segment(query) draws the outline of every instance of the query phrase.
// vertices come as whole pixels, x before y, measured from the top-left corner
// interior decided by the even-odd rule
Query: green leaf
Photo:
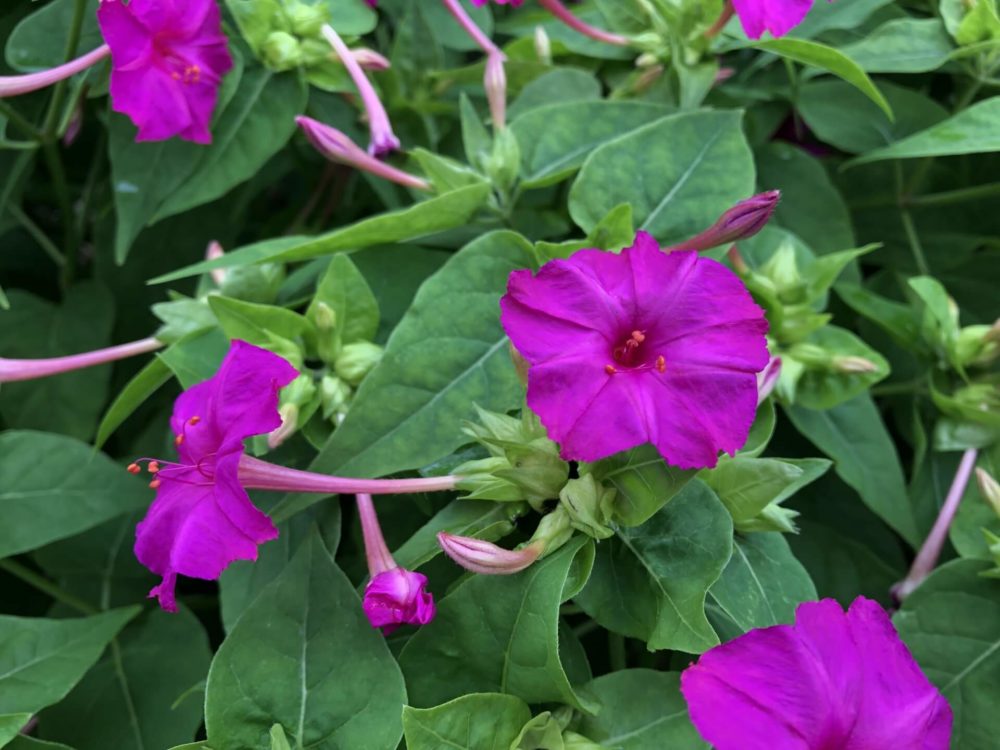
[[[597,147],[630,131],[665,115],[668,111],[665,107],[641,102],[600,100],[551,103],[533,108],[512,121],[511,128],[521,146],[522,164],[522,187],[537,188],[556,183],[575,173]]]
[[[18,735],[14,740],[3,746],[5,750],[75,750],[67,745],[59,743],[48,742],[24,735]],[[0,738],[0,742],[4,741]]]
[[[599,146],[587,159],[570,192],[570,213],[576,223],[587,233],[620,203],[631,203],[639,229],[647,231],[666,244],[689,238],[711,225],[724,210],[752,193],[754,184],[753,159],[741,128],[742,113],[738,111],[700,111],[667,116]]]
[[[335,329],[342,344],[374,340],[379,326],[379,305],[366,280],[349,256],[339,253],[331,259],[317,286],[316,293],[307,313],[310,320],[315,320],[315,307],[321,302],[329,306],[335,314]]]
[[[183,388],[188,388],[213,376],[216,372],[229,347],[229,341],[221,329],[215,328],[182,339],[156,355],[161,360],[171,369]]]
[[[61,700],[97,660],[104,649],[126,623],[139,613],[140,607],[132,606],[88,617],[58,620],[0,615],[0,661],[5,666],[0,678],[0,714],[15,713],[34,713]]]
[[[18,736],[21,730],[32,718],[32,713],[19,713],[17,714],[6,714],[0,715],[0,746],[9,747],[9,742],[14,738]]]
[[[673,672],[661,672],[648,669],[627,669],[606,674],[594,680],[588,687],[600,701],[603,709],[595,715],[582,717],[577,732],[608,748],[623,750],[707,750],[708,745],[702,741],[689,719],[686,702],[679,690],[680,674]]]
[[[490,185],[477,184],[449,192],[400,210],[378,215],[316,237],[283,237],[258,242],[227,253],[221,258],[211,261],[204,261],[153,279],[149,283],[157,284],[197,275],[219,268],[229,268],[271,261],[291,262],[300,261],[378,244],[411,241],[466,224],[471,217],[486,201],[490,193]]]
[[[952,708],[955,717],[951,746],[965,750],[988,750],[994,746],[1000,726],[996,705],[1000,692],[1000,581],[980,576],[990,565],[979,561],[955,560],[942,566],[923,582],[906,600],[894,619],[898,631],[929,679],[940,689]]]
[[[41,714],[41,735],[46,739],[72,743],[79,750],[147,750],[172,746],[193,739],[202,719],[202,703],[194,696],[178,701],[184,693],[204,679],[211,659],[208,636],[198,619],[186,609],[174,614],[152,610],[122,634],[117,648],[87,673],[64,700]]]
[[[734,458],[723,458],[715,469],[703,471],[699,476],[716,494],[729,511],[737,525],[752,520],[770,503],[780,503],[795,494],[798,490],[819,478],[830,468],[831,462],[824,459],[799,459],[753,458],[738,455]]]
[[[65,51],[76,6],[75,0],[56,0],[39,8],[20,21],[7,38],[5,53],[6,61],[14,69],[21,72],[31,72],[45,70],[65,63]],[[84,14],[77,54],[83,54],[100,46],[104,41],[97,23],[96,13],[88,12]]]
[[[1000,132],[995,126],[1000,116],[1000,97],[994,97],[975,104],[946,120],[892,144],[849,161],[845,166],[852,166],[889,159],[907,159],[934,156],[946,156],[963,154],[987,153],[1000,151]]]
[[[549,105],[585,101],[596,101],[601,99],[601,82],[590,72],[579,68],[557,67],[528,83],[513,102],[508,106],[507,115],[509,120],[514,121],[530,110]]]
[[[576,592],[567,589],[567,579],[584,580],[593,560],[593,543],[582,537],[576,537],[562,548],[518,574],[507,576],[471,576],[457,585],[439,603],[434,621],[424,626],[408,641],[399,658],[413,706],[433,706],[470,692],[497,692],[517,696],[529,703],[560,702],[589,712],[594,705],[574,687],[591,679],[580,669],[568,674],[559,657],[559,605]]]
[[[911,349],[918,348],[921,334],[918,316],[911,307],[880,296],[871,290],[847,281],[840,281],[834,287],[838,295],[852,310],[876,324],[904,348]]]
[[[250,605],[217,652],[209,674],[205,707],[207,740],[215,750],[268,747],[271,727],[280,722],[293,748],[323,750],[361,746],[373,750],[394,750],[402,734],[400,714],[406,698],[403,680],[381,634],[368,623],[354,588],[330,557],[317,533],[312,534],[282,573]]]
[[[817,42],[791,38],[783,38],[754,43],[754,47],[777,54],[787,59],[807,65],[818,67],[836,75],[857,88],[876,104],[887,116],[891,121],[895,118],[890,104],[861,67],[849,54]]]
[[[885,6],[891,4],[894,0],[838,0],[834,3],[815,4],[804,21],[791,32],[794,37],[811,38],[830,30],[853,30],[863,26],[864,22],[876,11]]]
[[[795,403],[800,407],[818,410],[830,409],[865,393],[871,386],[887,377],[889,373],[889,365],[885,358],[850,331],[831,325],[827,325],[809,335],[805,343],[820,347],[832,356],[860,357],[874,364],[876,369],[869,372],[852,372],[846,373],[823,368],[809,368],[804,371],[795,388]]]
[[[171,379],[171,369],[161,360],[155,357],[125,385],[105,413],[98,428],[94,447],[99,450],[120,425],[124,422],[154,393]]]
[[[865,38],[843,48],[844,53],[851,56],[865,71],[887,73],[917,73],[935,70],[945,64],[953,55],[955,48],[942,23],[936,19],[897,18],[888,21]]]
[[[782,534],[772,532],[739,535],[735,538],[732,557],[719,579],[709,591],[710,614],[715,614],[717,610],[738,629],[733,635],[739,635],[752,629],[793,622],[796,607],[802,602],[817,599],[816,589],[807,571],[793,554],[786,539]]]
[[[683,470],[670,466],[653,446],[645,445],[612,456],[592,464],[590,469],[597,481],[610,483],[618,492],[614,502],[614,520],[626,526],[639,526],[651,517],[666,503],[679,493],[697,472],[693,470]]]
[[[785,411],[797,429],[834,461],[835,471],[846,483],[857,491],[867,506],[894,529],[913,547],[918,546],[921,540],[907,493],[903,474],[896,448],[870,396],[862,395],[826,411],[815,411],[799,406],[786,407]]]
[[[271,305],[256,304],[218,295],[211,295],[209,299],[209,305],[219,321],[221,327],[229,339],[241,339],[258,346],[273,348],[279,343],[294,346],[295,342],[308,335],[315,335],[312,324],[307,318],[293,311]]]
[[[0,356],[11,358],[43,358],[61,356],[94,350],[109,345],[114,311],[112,299],[104,288],[92,282],[84,282],[69,289],[59,307],[19,290],[10,290],[11,309],[0,314]],[[0,386],[0,414],[8,427],[60,432],[84,440],[91,439],[105,401],[111,372],[110,366],[97,366],[36,380],[7,383]]]
[[[0,434],[0,500],[4,521],[0,526],[0,558],[7,557],[86,530],[120,514],[146,506],[151,495],[140,480],[130,475],[120,466],[87,445],[68,437],[28,431],[7,431]]]
[[[617,529],[615,536],[600,543],[590,580],[575,601],[603,627],[617,633],[646,641],[650,650],[671,649],[692,653],[701,653],[718,644],[719,640],[704,613],[707,591],[718,579],[732,555],[732,523],[729,514],[713,492],[702,482],[694,480],[640,527]]]
[[[273,155],[283,148],[296,129],[295,116],[305,109],[308,96],[307,88],[299,75],[293,72],[277,74],[263,68],[248,68],[242,77],[235,94],[212,128],[213,141],[209,146],[201,148],[186,179],[169,194],[152,217],[151,223],[214,200],[255,175]]]
[[[516,696],[493,693],[477,693],[463,696],[435,708],[419,709],[408,706],[403,710],[403,725],[407,750],[439,750],[444,747],[465,750],[508,750],[517,737],[521,729],[531,718],[531,713],[526,703]]]

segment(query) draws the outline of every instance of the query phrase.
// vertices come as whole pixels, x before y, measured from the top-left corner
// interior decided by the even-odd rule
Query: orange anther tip
[[[632,332],[632,337],[637,343],[641,343],[645,340],[645,335],[640,331],[637,330]]]
[[[154,479],[149,483],[149,487],[153,489],[156,489],[160,487],[161,481],[158,479]]]
[[[616,368],[609,364],[605,366],[605,372],[610,375],[616,374],[617,372]]]
[[[132,463],[128,465],[127,470],[129,473],[136,474],[140,473],[141,469],[137,463]]]
[[[180,446],[184,441],[184,435],[182,434],[178,434],[175,438],[174,442],[175,446]]]
[[[198,424],[201,420],[199,416],[195,415],[196,416],[192,416],[188,421],[188,424],[193,426]]]
[[[657,357],[656,363],[656,367],[657,371],[662,373],[665,372],[666,367],[665,358],[663,355]]]
[[[161,469],[157,461],[153,461],[148,464],[147,469],[149,472],[155,474]]]

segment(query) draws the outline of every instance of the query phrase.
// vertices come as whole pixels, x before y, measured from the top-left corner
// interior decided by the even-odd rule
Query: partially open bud
[[[313,37],[319,35],[323,25],[329,21],[330,12],[327,3],[318,3],[314,4],[285,0],[284,5],[284,12],[293,33],[301,37]]]
[[[444,552],[461,567],[476,573],[487,575],[509,575],[525,569],[535,562],[544,551],[544,543],[536,542],[517,550],[507,550],[487,541],[440,532],[437,537],[439,544]]]
[[[577,479],[569,480],[559,494],[561,506],[566,512],[572,527],[596,539],[610,538],[615,532],[609,525],[612,517],[614,501],[617,493],[614,487],[607,487],[597,481],[591,473]]]
[[[859,356],[837,356],[832,358],[831,363],[831,369],[837,372],[848,374],[859,374],[875,372],[879,370],[878,365],[870,360]]]
[[[552,52],[550,38],[542,25],[536,25],[534,32],[534,47],[538,61],[545,65],[552,65]]]
[[[672,249],[702,250],[739,241],[756,235],[769,221],[780,199],[780,191],[771,190],[739,202],[722,214],[713,226],[691,239],[678,245]]]
[[[224,250],[219,242],[212,240],[206,248],[205,260],[210,261],[224,257]],[[226,278],[226,269],[213,269],[210,273],[213,280],[217,285],[222,286]]]
[[[494,130],[503,130],[506,126],[506,107],[507,85],[505,70],[505,57],[501,52],[491,53],[487,58],[485,68],[484,85],[489,105]]]
[[[336,358],[334,365],[334,369],[337,375],[349,384],[356,386],[375,366],[380,360],[384,352],[383,348],[371,342],[362,341],[344,345]]]
[[[384,635],[388,635],[404,623],[420,625],[429,623],[433,618],[436,610],[432,594],[425,590],[428,580],[423,574],[396,567],[374,576],[366,586],[363,601],[363,610],[372,626],[381,629]]]
[[[326,374],[320,382],[320,401],[324,419],[333,419],[337,425],[344,420],[353,394],[350,386],[335,375]]]
[[[758,407],[772,393],[778,382],[781,373],[782,361],[780,357],[772,356],[763,370],[757,374],[758,392]]]
[[[976,468],[976,477],[980,492],[983,498],[994,510],[999,518],[1000,516],[1000,484],[992,475],[982,468]]]

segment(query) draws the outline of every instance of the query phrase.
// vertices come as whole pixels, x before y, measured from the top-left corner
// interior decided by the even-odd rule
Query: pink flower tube
[[[0,359],[0,383],[21,381],[47,377],[119,360],[140,354],[155,351],[164,345],[155,338],[147,338],[138,341],[79,354],[52,358],[30,359]]]
[[[43,88],[72,76],[88,68],[108,56],[111,52],[109,46],[105,44],[86,54],[64,64],[47,70],[29,74],[10,76],[0,76],[0,98],[10,97],[32,92]]]

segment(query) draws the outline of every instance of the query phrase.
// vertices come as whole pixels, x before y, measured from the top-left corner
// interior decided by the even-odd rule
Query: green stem
[[[53,184],[62,217],[63,227],[65,263],[63,267],[61,280],[64,288],[70,285],[75,275],[76,267],[77,244],[76,237],[76,225],[67,178],[57,142],[52,140],[47,140],[43,145],[42,150]]]
[[[900,211],[901,217],[906,235],[908,239],[914,260],[921,275],[929,275],[930,271],[929,266],[913,221],[910,212],[905,208]]]
[[[927,389],[922,379],[898,383],[891,383],[872,387],[870,390],[871,396],[885,396],[896,395],[917,394],[926,393]]]
[[[60,109],[64,100],[68,81],[63,80],[56,83],[43,123],[42,130],[45,138],[50,140],[56,137],[56,129],[60,119]],[[88,0],[75,0],[73,14],[64,55],[66,63],[76,56],[82,32],[83,23],[88,3]]]
[[[0,113],[34,140],[40,140],[42,134],[40,129],[38,128],[25,117],[15,108],[3,99],[0,99]]]
[[[85,614],[97,614],[98,610],[87,602],[65,591],[52,581],[23,565],[11,559],[2,559],[0,563],[0,569],[18,578],[57,601]]]
[[[609,662],[612,671],[620,671],[627,668],[627,662],[624,636],[608,631],[608,642]]]
[[[33,238],[43,250],[57,266],[62,267],[65,265],[65,258],[56,246],[33,220],[16,204],[12,204],[7,207],[11,214]]]
[[[907,205],[916,207],[948,205],[1000,195],[1000,181],[988,184],[912,197],[908,200]]]

